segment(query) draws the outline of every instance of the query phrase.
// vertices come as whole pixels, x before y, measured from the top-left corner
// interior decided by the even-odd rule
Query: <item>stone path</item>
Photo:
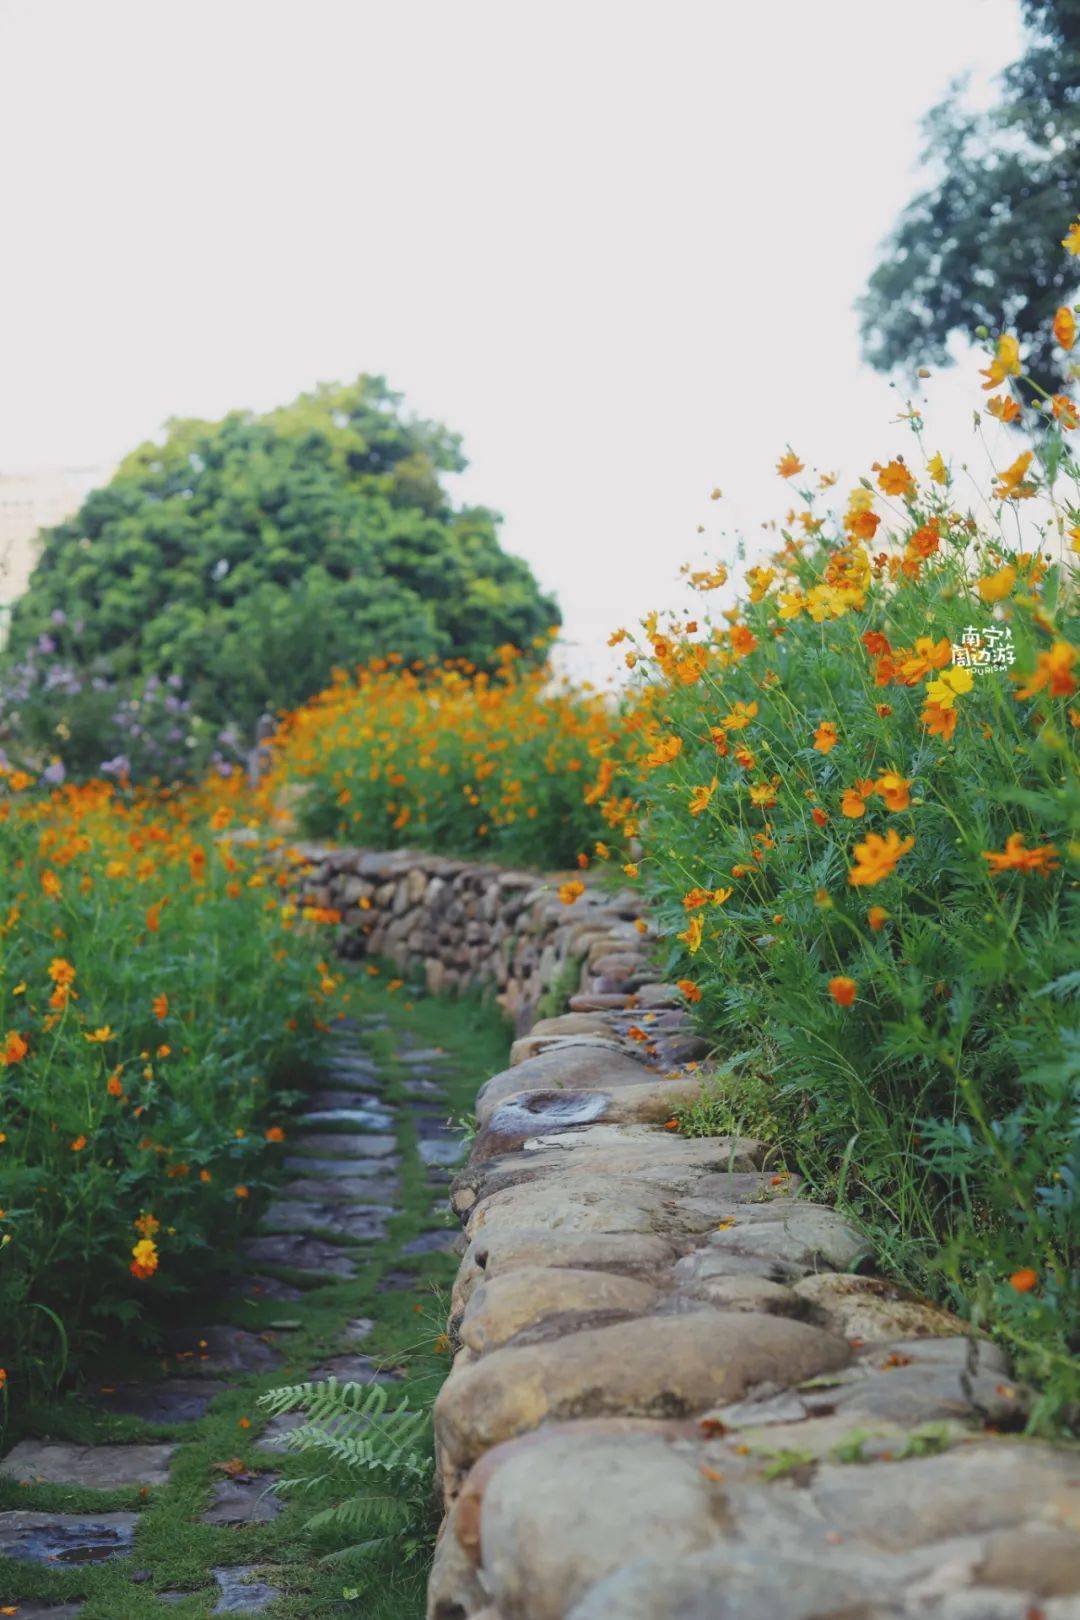
[[[318,1085],[291,1127],[282,1183],[241,1252],[246,1266],[217,1318],[171,1328],[163,1337],[163,1376],[92,1388],[60,1405],[58,1425],[98,1423],[112,1443],[88,1443],[46,1434],[20,1439],[0,1462],[0,1484],[28,1501],[0,1511],[0,1613],[22,1620],[106,1620],[176,1611],[185,1616],[344,1613],[340,1603],[311,1609],[288,1598],[297,1573],[245,1553],[288,1506],[267,1488],[276,1478],[285,1437],[302,1420],[294,1414],[268,1421],[257,1412],[256,1395],[274,1383],[335,1377],[346,1382],[397,1381],[402,1375],[362,1349],[377,1326],[378,1296],[418,1285],[409,1258],[441,1253],[455,1238],[451,1230],[429,1224],[445,1206],[451,1167],[463,1154],[460,1133],[447,1124],[448,1099],[439,1078],[446,1054],[402,1040],[395,1055],[397,1078],[392,1086],[363,1046],[380,1021],[369,1021],[367,1031],[348,1023],[334,1031]],[[243,1410],[232,1444],[242,1455],[213,1464],[193,1494],[187,1523],[210,1528],[204,1565],[192,1585],[171,1588],[155,1568],[153,1547],[141,1533],[160,1494],[179,1476],[188,1479],[182,1458],[221,1409]],[[428,1225],[397,1243],[386,1242],[410,1164],[427,1187]],[[305,1364],[298,1364],[292,1346],[309,1300],[337,1302],[339,1323]],[[378,1264],[373,1315],[350,1313],[352,1281]],[[267,1327],[248,1327],[230,1319],[253,1309],[273,1317]],[[49,1488],[78,1506],[35,1506]],[[130,1438],[111,1441],[117,1423],[126,1427]],[[108,1587],[94,1573],[107,1565]]]

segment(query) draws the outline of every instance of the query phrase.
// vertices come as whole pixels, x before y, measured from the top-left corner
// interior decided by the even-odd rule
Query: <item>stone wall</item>
[[[865,1239],[833,1211],[800,1198],[798,1180],[752,1139],[687,1139],[665,1128],[672,1107],[710,1082],[677,990],[656,980],[634,899],[592,891],[563,907],[553,881],[416,855],[310,851],[307,902],[343,910],[348,951],[378,950],[423,964],[432,988],[492,980],[521,1030],[507,1070],[487,1081],[477,1097],[478,1137],[451,1194],[466,1240],[448,1327],[457,1355],[434,1410],[440,1482],[447,1511],[430,1582],[428,1620],[992,1620],[1079,1620],[1080,1470],[1075,1451],[1022,1438],[1026,1404],[998,1347],[968,1335],[962,1322],[877,1276]],[[542,993],[578,957],[582,974],[568,1013],[529,1024]]]
[[[403,965],[422,965],[430,992],[454,991],[470,984],[495,985],[499,1002],[518,1027],[527,1029],[545,992],[551,989],[564,969],[602,939],[616,952],[637,947],[642,906],[635,894],[609,895],[591,886],[571,905],[564,904],[557,891],[561,883],[581,877],[577,872],[547,879],[532,873],[405,850],[381,852],[296,843],[281,853],[302,876],[296,890],[301,904],[339,912],[344,927],[343,950],[348,955],[381,954]]]

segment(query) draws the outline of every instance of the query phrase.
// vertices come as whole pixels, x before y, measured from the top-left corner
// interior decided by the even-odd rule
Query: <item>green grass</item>
[[[394,1556],[376,1556],[366,1565],[332,1568],[318,1562],[333,1546],[304,1534],[304,1521],[337,1498],[329,1485],[291,1497],[274,1522],[237,1528],[208,1526],[195,1521],[208,1502],[216,1465],[237,1456],[253,1469],[292,1475],[311,1471],[306,1460],[286,1453],[272,1458],[253,1449],[264,1420],[256,1401],[262,1392],[303,1377],[326,1356],[342,1350],[343,1324],[358,1315],[373,1318],[376,1327],[358,1348],[383,1364],[407,1370],[396,1391],[414,1406],[432,1403],[449,1367],[438,1342],[445,1323],[444,1301],[458,1263],[451,1253],[400,1256],[401,1247],[420,1233],[449,1220],[441,1193],[428,1185],[410,1112],[402,1107],[398,1118],[402,1194],[384,1242],[369,1245],[357,1278],[310,1289],[299,1302],[233,1300],[225,1311],[200,1302],[207,1321],[227,1320],[256,1331],[288,1319],[299,1326],[277,1338],[288,1359],[268,1375],[240,1377],[197,1424],[162,1426],[91,1411],[73,1395],[25,1406],[13,1421],[6,1441],[31,1433],[87,1442],[161,1438],[179,1441],[168,1484],[141,1499],[138,1489],[105,1493],[12,1483],[0,1484],[0,1507],[50,1511],[142,1509],[133,1554],[106,1564],[60,1569],[0,1559],[0,1589],[4,1602],[86,1599],[84,1620],[146,1620],[165,1615],[191,1620],[208,1617],[218,1594],[208,1571],[215,1565],[259,1564],[283,1594],[267,1612],[271,1620],[319,1620],[323,1617],[362,1615],[365,1620],[421,1620],[426,1569],[402,1569]],[[440,1045],[450,1056],[438,1079],[448,1095],[447,1116],[470,1112],[479,1083],[506,1062],[509,1029],[495,1010],[478,997],[435,1000],[405,987],[393,995],[361,969],[351,980],[347,1011],[353,1017],[384,1013],[389,1026],[361,1037],[386,1079],[386,1101],[401,1104],[408,1070],[393,1059],[396,1040],[406,1030],[414,1045]],[[95,1368],[91,1384],[155,1374],[157,1362],[121,1347]],[[378,1292],[379,1279],[390,1269],[415,1273],[414,1288]],[[165,1605],[156,1593],[191,1591],[182,1603]],[[343,1587],[359,1588],[358,1599],[343,1601]],[[433,1536],[438,1515],[433,1501],[430,1528]]]

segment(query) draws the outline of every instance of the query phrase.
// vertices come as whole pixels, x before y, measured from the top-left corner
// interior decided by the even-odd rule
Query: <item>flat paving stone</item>
[[[342,1106],[315,1109],[300,1115],[297,1123],[303,1128],[326,1126],[347,1126],[368,1132],[391,1132],[394,1124],[394,1116],[384,1108]]]
[[[101,1562],[125,1554],[131,1549],[138,1515],[132,1513],[71,1514],[17,1510],[0,1513],[0,1554],[22,1562],[80,1564]]]
[[[336,1051],[332,1051],[322,1071],[333,1078],[343,1078],[351,1084],[362,1084],[380,1087],[384,1082],[376,1065],[341,1043]]]
[[[261,1229],[268,1231],[303,1233],[321,1231],[329,1231],[358,1241],[378,1239],[385,1235],[388,1216],[386,1209],[355,1204],[320,1203],[295,1200],[277,1200],[268,1207],[261,1223]]]
[[[280,1590],[258,1578],[255,1572],[256,1566],[215,1567],[212,1572],[218,1584],[220,1596],[211,1613],[256,1614],[261,1612],[280,1595]]]
[[[447,1167],[455,1165],[463,1158],[465,1151],[465,1142],[459,1135],[453,1138],[432,1138],[418,1142],[418,1154],[425,1165],[435,1167]]]
[[[376,1285],[376,1292],[389,1291],[404,1291],[414,1289],[420,1285],[421,1280],[417,1273],[394,1268],[384,1273]]]
[[[409,1098],[429,1098],[446,1099],[447,1094],[442,1086],[429,1079],[412,1077],[404,1080],[402,1084],[402,1089]]]
[[[211,1325],[170,1331],[166,1336],[166,1346],[170,1355],[192,1361],[192,1365],[208,1372],[262,1372],[273,1368],[281,1362],[282,1354],[267,1336],[229,1325]]]
[[[338,1178],[370,1177],[383,1176],[400,1168],[400,1157],[396,1156],[377,1159],[320,1157],[298,1157],[290,1156],[284,1161],[286,1169],[306,1175],[331,1176]]]
[[[462,1237],[460,1230],[444,1229],[425,1232],[401,1246],[400,1253],[412,1255],[452,1250]]]
[[[356,1262],[343,1250],[325,1241],[300,1234],[279,1234],[256,1237],[243,1244],[243,1254],[260,1265],[277,1265],[287,1269],[315,1274],[349,1278],[356,1275]]]
[[[287,1436],[307,1422],[306,1414],[299,1412],[289,1412],[271,1418],[255,1444],[255,1450],[280,1454],[287,1449]]]
[[[230,1297],[237,1298],[286,1302],[296,1302],[304,1297],[304,1290],[279,1278],[264,1275],[254,1274],[237,1280],[229,1290]]]
[[[418,1066],[431,1063],[439,1063],[446,1062],[448,1058],[447,1052],[443,1049],[435,1047],[421,1048],[410,1048],[406,1046],[399,1049],[396,1055],[398,1061],[408,1066]]]
[[[370,1357],[361,1354],[332,1357],[308,1374],[306,1379],[311,1382],[322,1382],[334,1377],[339,1383],[386,1384],[397,1382],[402,1375],[382,1367]]]
[[[157,1486],[167,1483],[171,1459],[176,1448],[171,1444],[124,1444],[89,1446],[49,1440],[26,1439],[17,1444],[0,1463],[0,1472],[16,1481],[77,1486],[103,1490],[133,1486]]]
[[[351,1089],[321,1089],[309,1094],[307,1101],[311,1109],[326,1109],[375,1107],[385,1110],[385,1105],[380,1101],[378,1093]]]
[[[392,1135],[306,1132],[294,1145],[299,1150],[305,1150],[316,1156],[320,1155],[342,1159],[384,1159],[396,1154],[398,1145],[396,1137]],[[288,1167],[293,1167],[286,1161]]]
[[[337,1178],[301,1177],[285,1184],[281,1190],[284,1196],[315,1203],[342,1204],[393,1205],[399,1200],[401,1191],[400,1182],[393,1178],[343,1177]]]
[[[215,1482],[211,1504],[200,1516],[201,1523],[218,1525],[235,1525],[269,1522],[282,1511],[283,1504],[268,1488],[276,1476],[262,1474],[221,1479]]]
[[[347,1322],[344,1331],[344,1337],[348,1343],[357,1343],[368,1337],[375,1326],[374,1319],[363,1317],[358,1317]]]
[[[125,1383],[96,1391],[86,1397],[92,1404],[112,1412],[139,1417],[145,1421],[162,1424],[191,1421],[203,1416],[214,1399],[229,1387],[226,1383],[208,1378],[172,1378],[144,1383]]]

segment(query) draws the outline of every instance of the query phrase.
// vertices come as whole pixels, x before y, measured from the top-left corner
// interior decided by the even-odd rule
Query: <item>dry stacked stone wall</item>
[[[998,1346],[970,1335],[961,1321],[876,1275],[866,1240],[836,1212],[802,1199],[798,1181],[756,1141],[734,1137],[687,1139],[666,1128],[672,1107],[710,1083],[701,1045],[673,987],[658,980],[636,898],[590,888],[570,907],[558,900],[558,880],[415,854],[306,849],[305,901],[342,911],[347,952],[377,951],[423,968],[432,990],[492,983],[519,1030],[509,1068],[480,1087],[477,1140],[451,1194],[465,1239],[448,1328],[457,1354],[435,1410],[440,1485],[446,1510],[429,1589],[429,1620],[1079,1620],[1080,1611],[1080,1457],[1074,1449],[1024,1438],[1025,1401]],[[580,961],[578,984],[563,1015],[536,1019],[543,995]]]

